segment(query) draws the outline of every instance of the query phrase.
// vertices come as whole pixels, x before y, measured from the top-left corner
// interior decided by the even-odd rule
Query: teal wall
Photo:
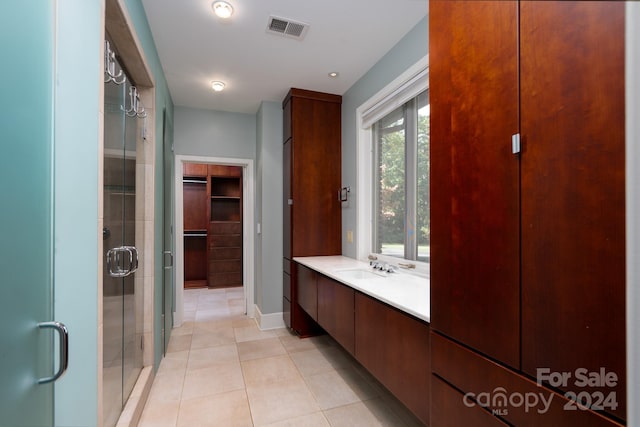
[[[54,260],[55,264],[54,287],[54,318],[66,324],[70,335],[69,370],[55,385],[55,417],[57,426],[87,426],[96,425],[98,406],[97,389],[98,371],[98,298],[97,279],[101,273],[98,269],[99,247],[98,219],[100,215],[98,203],[98,175],[101,168],[98,147],[101,129],[98,109],[102,82],[100,48],[102,41],[101,2],[97,0],[66,0],[57,2],[57,18],[54,123],[54,216]]]
[[[54,156],[54,232],[55,276],[54,317],[67,325],[70,333],[70,358],[69,371],[55,384],[55,414],[57,426],[94,426],[98,424],[98,381],[101,371],[98,367],[100,345],[98,341],[99,320],[97,279],[101,273],[99,246],[99,218],[102,214],[97,191],[102,162],[98,148],[102,130],[99,109],[102,84],[101,51],[104,23],[101,18],[105,0],[67,0],[57,2],[56,58],[54,132],[55,137]],[[156,83],[156,135],[162,135],[162,109],[166,108],[169,115],[173,115],[173,105],[140,0],[127,0],[126,4]],[[156,187],[155,191],[156,241],[162,243],[162,142],[156,139]],[[155,357],[156,367],[161,357],[160,340],[160,308],[162,283],[161,246],[155,246],[156,307],[154,325],[156,340]]]
[[[356,144],[357,140],[356,117],[356,109],[419,60],[428,54],[429,33],[428,16],[426,16],[412,29],[381,59],[343,95],[342,110],[342,183],[351,187],[351,195],[353,202],[343,209],[342,223],[343,231],[343,240],[342,247],[344,256],[357,257],[355,244],[358,240],[357,232],[356,199],[358,195],[356,170],[357,172]],[[346,230],[354,230],[353,243],[347,243],[345,238]]]
[[[283,188],[282,184],[283,178],[283,118],[281,102],[262,102],[257,115],[257,170],[256,221],[261,224],[261,232],[256,239],[256,302],[262,314],[277,313],[282,312],[282,263],[283,243],[282,239],[283,231]]]
[[[256,159],[256,115],[181,107],[176,107],[174,117],[174,135],[175,153],[181,155]]]

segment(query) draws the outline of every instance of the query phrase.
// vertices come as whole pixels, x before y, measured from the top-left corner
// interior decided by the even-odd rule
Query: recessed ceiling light
[[[233,7],[228,2],[224,1],[215,1],[212,5],[213,10],[218,17],[225,19],[230,18],[233,13]]]
[[[222,91],[225,87],[226,86],[224,82],[218,81],[212,81],[211,83],[211,87],[214,91],[218,92]]]
[[[335,78],[339,76],[339,73],[334,71],[335,72],[329,72],[328,75],[330,77]]]

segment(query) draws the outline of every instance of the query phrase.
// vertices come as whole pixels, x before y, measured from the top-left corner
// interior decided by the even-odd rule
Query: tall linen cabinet
[[[624,122],[624,2],[448,1],[430,1],[431,191],[432,425],[505,425],[604,426],[625,422],[625,335]],[[542,393],[554,399],[548,410],[493,398],[488,405],[471,398],[498,390],[508,396]],[[554,375],[565,375],[565,381],[556,381]],[[582,380],[583,375],[593,379],[589,384]]]
[[[313,335],[319,327],[315,322],[297,303],[296,274],[292,257],[307,256],[340,255],[342,251],[341,244],[341,203],[337,195],[341,185],[341,96],[300,89],[292,88],[283,102],[283,137],[284,141],[283,160],[284,175],[283,274],[283,309],[285,324],[301,336]]]

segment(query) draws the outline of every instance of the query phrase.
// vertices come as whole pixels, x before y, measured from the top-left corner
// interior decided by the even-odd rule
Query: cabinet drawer
[[[212,176],[231,177],[240,177],[242,174],[242,167],[238,166],[214,165],[208,165],[208,174]]]
[[[238,247],[211,247],[210,250],[210,260],[238,260],[242,259],[242,248]]]
[[[242,285],[242,272],[232,272],[228,273],[209,273],[209,286],[216,287],[231,285]]]
[[[242,234],[242,224],[239,222],[211,222],[209,225],[209,233],[213,235],[226,234]]]
[[[242,237],[239,235],[213,235],[209,237],[210,244],[210,248],[223,247],[242,247]]]
[[[498,412],[501,418],[516,426],[570,426],[593,427],[612,427],[621,425],[592,411],[581,410],[562,395],[540,386],[535,381],[514,372],[436,333],[432,333],[431,342],[431,360],[433,372],[457,388],[465,393],[472,393],[476,396],[482,393],[497,395],[503,390],[507,398],[520,396],[531,397],[532,401],[535,395],[539,400],[538,404],[527,409],[525,405],[507,404],[498,398],[489,400],[488,410]],[[550,404],[541,403],[544,398]]]
[[[214,274],[219,273],[238,272],[242,271],[242,260],[220,260],[216,261],[209,261],[209,272]]]
[[[289,302],[291,299],[291,275],[286,272],[284,272],[283,277],[283,297],[287,299]]]
[[[436,376],[432,376],[431,389],[431,426],[444,427],[507,427],[507,424],[487,411],[478,406],[469,407],[464,404],[464,395],[440,379]]]

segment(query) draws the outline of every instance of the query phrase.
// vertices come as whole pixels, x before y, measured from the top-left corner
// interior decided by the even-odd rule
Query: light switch
[[[353,234],[352,230],[348,230],[346,234],[347,243],[353,243]]]

